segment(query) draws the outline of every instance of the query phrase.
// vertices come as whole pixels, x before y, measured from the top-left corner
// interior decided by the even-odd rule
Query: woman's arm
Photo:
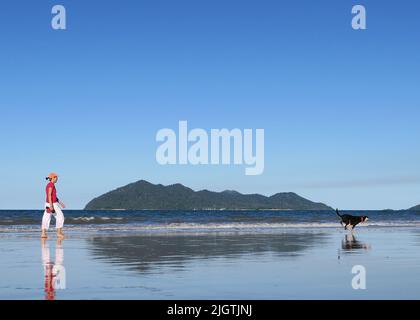
[[[51,186],[48,190],[48,197],[50,209],[53,214],[55,212],[52,200],[52,193],[53,189]]]

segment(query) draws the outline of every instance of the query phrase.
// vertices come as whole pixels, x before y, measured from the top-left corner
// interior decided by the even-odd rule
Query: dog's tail
[[[342,216],[340,214],[338,209],[336,209],[336,213],[341,219]]]

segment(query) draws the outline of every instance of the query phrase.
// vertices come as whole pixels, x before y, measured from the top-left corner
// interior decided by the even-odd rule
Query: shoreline
[[[220,209],[214,209],[210,208],[202,209],[124,209],[120,208],[114,209],[73,209],[67,208],[63,210],[72,212],[74,211],[97,212],[99,211],[110,212],[114,211],[119,212],[119,211],[126,212],[145,212],[150,211],[154,212],[159,211],[187,212],[197,212],[202,211],[206,212],[213,211],[248,211],[252,212],[265,211],[283,211],[294,212],[292,211],[301,212],[326,212],[335,211],[335,209],[275,209],[277,208],[269,209],[253,209],[243,208],[228,209],[224,208]],[[340,209],[340,211],[345,212],[380,212],[384,213],[388,212],[392,213],[401,212],[411,212],[415,213],[420,212],[419,210],[407,209]],[[43,212],[43,209],[0,209],[0,213],[3,212],[15,212],[30,211]]]

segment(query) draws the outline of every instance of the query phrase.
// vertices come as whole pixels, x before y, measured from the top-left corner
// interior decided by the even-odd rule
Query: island
[[[420,205],[416,205],[418,206],[415,206],[409,209],[411,211],[420,211]]]
[[[322,203],[313,202],[300,196],[295,193],[291,192],[278,193],[268,197],[260,194],[242,194],[236,191],[228,190],[221,192],[214,192],[206,190],[195,191],[181,184],[176,184],[165,186],[161,184],[153,184],[144,180],[140,180],[104,194],[92,200],[86,205],[85,210],[333,210],[332,208]]]

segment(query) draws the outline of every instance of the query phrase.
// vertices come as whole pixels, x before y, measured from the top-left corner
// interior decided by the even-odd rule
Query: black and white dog
[[[338,210],[339,209],[336,209],[336,213],[341,219],[341,225],[344,226],[345,231],[348,227],[349,225],[351,228],[351,230],[355,228],[356,225],[362,222],[366,222],[368,219],[368,217],[366,216],[355,216],[344,214],[346,215],[341,215]]]

